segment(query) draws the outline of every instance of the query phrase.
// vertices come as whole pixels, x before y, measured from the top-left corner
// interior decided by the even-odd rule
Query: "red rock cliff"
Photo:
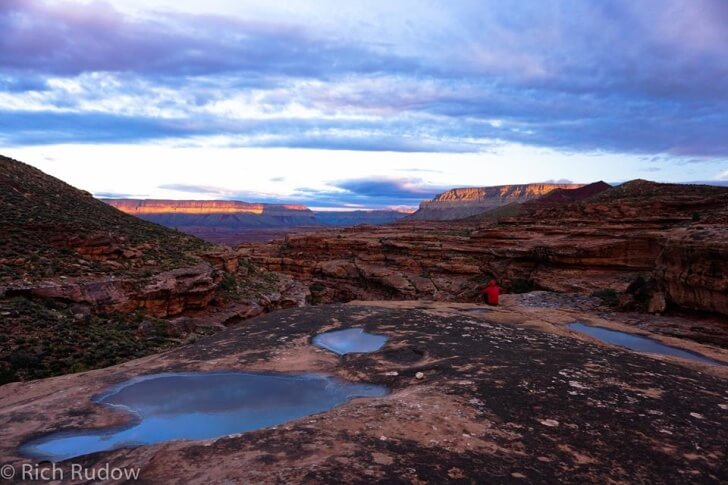
[[[516,202],[520,203],[539,198],[556,189],[573,189],[583,186],[579,184],[525,184],[521,185],[507,185],[475,188],[458,188],[450,190],[437,196],[431,200],[421,202],[419,210],[409,217],[410,220],[451,220],[469,217],[480,214],[492,209]]]

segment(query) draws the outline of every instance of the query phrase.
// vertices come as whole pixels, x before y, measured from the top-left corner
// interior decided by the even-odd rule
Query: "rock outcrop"
[[[513,203],[521,203],[541,197],[556,189],[573,189],[581,187],[581,184],[542,184],[504,185],[500,186],[463,188],[452,189],[435,197],[434,199],[422,202],[418,211],[408,217],[408,220],[416,221],[431,220],[452,220],[470,217]]]
[[[199,329],[206,334],[223,326],[234,316],[236,321],[278,308],[305,304],[309,290],[287,277],[260,270],[234,252],[126,214],[62,182],[20,162],[0,156],[0,311],[0,335],[4,336],[0,350],[0,382],[36,378],[112,364],[175,345]],[[198,319],[195,325],[180,324],[191,313]],[[204,318],[225,313],[231,318]]]
[[[295,235],[269,245],[242,247],[242,252],[267,269],[291,274],[312,284],[314,298],[324,301],[345,301],[351,299],[423,299],[466,301],[476,301],[478,287],[494,276],[508,291],[520,292],[534,289],[591,294],[608,290],[622,294],[638,276],[655,279],[654,292],[659,294],[650,306],[647,296],[644,304],[656,311],[672,306],[727,314],[728,296],[728,241],[725,222],[728,211],[728,188],[673,185],[634,181],[576,203],[535,205],[514,218],[441,222],[421,222]]]

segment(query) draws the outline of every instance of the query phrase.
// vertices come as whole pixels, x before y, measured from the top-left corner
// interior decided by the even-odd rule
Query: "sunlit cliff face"
[[[278,205],[249,203],[237,201],[199,201],[189,200],[185,201],[167,200],[142,200],[121,199],[117,200],[107,200],[106,202],[120,210],[132,215],[171,214],[259,214],[272,210],[309,211],[307,207],[300,205]]]
[[[542,196],[556,189],[573,189],[581,187],[583,184],[547,184],[503,185],[502,186],[466,188],[453,189],[443,193],[434,198],[433,201],[471,201],[487,199],[528,199]]]

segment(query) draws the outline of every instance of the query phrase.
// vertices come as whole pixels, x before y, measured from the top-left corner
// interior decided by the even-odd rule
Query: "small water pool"
[[[639,352],[646,352],[677,357],[699,362],[715,365],[727,365],[724,362],[692,352],[663,344],[653,339],[647,337],[580,323],[573,323],[568,325],[569,328],[578,332],[586,334],[603,341]]]
[[[491,312],[491,309],[486,307],[475,307],[473,308],[468,308],[463,310],[463,311],[477,313],[484,313]]]
[[[359,328],[351,328],[349,329],[328,332],[318,335],[313,338],[313,344],[320,347],[341,355],[349,353],[365,353],[379,351],[389,339],[382,335],[370,334]]]
[[[57,432],[23,444],[20,449],[22,454],[41,460],[60,461],[92,453],[182,439],[203,440],[268,427],[309,415],[325,411],[358,397],[380,397],[389,393],[385,386],[351,383],[329,376],[314,374],[297,375],[220,372],[216,373],[172,373],[151,375],[132,379],[95,398],[94,402],[131,412],[136,418],[132,424],[122,427]]]

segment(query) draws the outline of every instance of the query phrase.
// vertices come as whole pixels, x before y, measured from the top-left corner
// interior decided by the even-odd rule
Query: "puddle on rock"
[[[387,337],[380,335],[370,334],[359,328],[349,328],[351,329],[340,330],[323,333],[314,337],[312,341],[314,345],[331,351],[340,355],[351,353],[365,353],[374,352],[382,348],[388,339]]]
[[[95,398],[94,402],[125,410],[136,416],[133,424],[122,427],[61,431],[30,441],[20,447],[21,454],[41,460],[60,461],[92,453],[175,440],[202,440],[269,427],[302,417],[329,410],[354,398],[384,396],[389,392],[385,386],[351,383],[329,376],[314,374],[295,375],[226,372],[222,373],[172,373],[144,376],[130,380]]]
[[[468,308],[461,311],[479,313],[486,313],[491,311],[491,309],[486,307],[476,307],[472,308]]]
[[[714,365],[727,365],[724,362],[692,352],[660,343],[653,339],[642,336],[595,326],[586,325],[581,323],[573,323],[566,325],[572,330],[589,335],[600,340],[638,352],[644,352],[671,356]]]

